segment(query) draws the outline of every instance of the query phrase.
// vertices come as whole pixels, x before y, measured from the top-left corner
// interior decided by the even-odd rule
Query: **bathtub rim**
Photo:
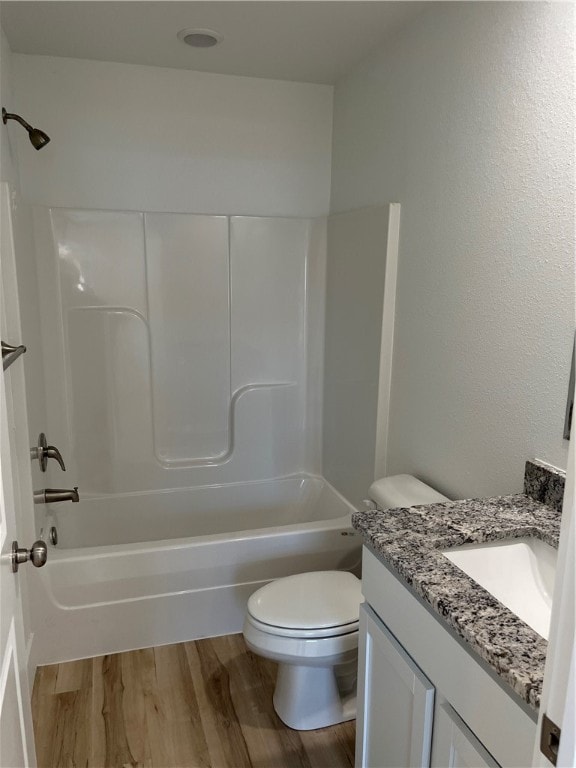
[[[271,483],[294,480],[312,480],[328,486],[349,506],[353,506],[323,475],[309,472],[303,471],[284,475],[248,480],[241,480],[225,483],[211,483],[171,488],[163,488],[123,492],[106,494],[88,493],[81,495],[80,503],[87,503],[109,499],[122,499],[155,495],[168,495],[192,491],[209,490],[221,488],[248,487],[263,485]]]
[[[276,526],[271,526],[219,533],[204,534],[195,536],[156,539],[145,541],[114,544],[104,544],[87,547],[60,547],[47,542],[49,550],[49,559],[47,565],[55,561],[77,562],[88,558],[95,559],[124,556],[128,554],[144,554],[148,552],[164,552],[172,550],[198,547],[212,542],[227,541],[239,542],[254,538],[264,539],[314,531],[343,529],[347,532],[352,532],[351,515],[356,509],[327,479],[320,475],[305,473],[299,473],[291,475],[261,480],[224,484],[197,486],[181,489],[164,489],[160,491],[153,491],[114,495],[112,498],[162,494],[176,492],[183,492],[202,488],[204,490],[223,487],[260,485],[285,480],[304,480],[308,479],[319,481],[323,487],[327,487],[348,509],[346,513],[337,517]],[[49,529],[50,511],[47,511],[43,534]],[[101,501],[106,497],[99,496],[85,501],[96,500]]]

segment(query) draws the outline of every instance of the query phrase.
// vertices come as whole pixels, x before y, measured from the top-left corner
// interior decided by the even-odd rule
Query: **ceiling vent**
[[[177,34],[178,39],[189,46],[196,48],[210,48],[216,46],[221,41],[222,37],[220,34],[212,30],[206,29],[191,28],[180,30]]]

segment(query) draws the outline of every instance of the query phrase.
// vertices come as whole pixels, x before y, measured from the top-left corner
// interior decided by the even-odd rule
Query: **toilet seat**
[[[299,574],[274,581],[256,591],[249,599],[247,607],[248,616],[257,623],[259,629],[271,634],[302,637],[325,637],[352,632],[358,628],[359,606],[362,599],[361,590],[361,582],[352,573],[337,571],[319,571]]]
[[[357,655],[359,633],[358,629],[346,633],[320,637],[316,636],[296,636],[285,634],[273,634],[258,626],[254,619],[247,614],[244,621],[243,632],[248,648],[253,651],[279,662],[283,662],[295,665],[307,665],[320,666],[346,662]]]
[[[329,627],[318,627],[306,629],[299,629],[273,625],[260,621],[247,612],[246,619],[253,627],[268,634],[283,637],[287,637],[304,639],[317,639],[348,634],[358,631],[359,621],[357,620],[346,624]]]

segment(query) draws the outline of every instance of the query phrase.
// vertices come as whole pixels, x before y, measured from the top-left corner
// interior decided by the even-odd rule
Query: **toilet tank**
[[[369,488],[369,497],[380,509],[390,509],[400,507],[406,507],[451,501],[448,498],[411,475],[401,474],[380,479],[374,482]]]

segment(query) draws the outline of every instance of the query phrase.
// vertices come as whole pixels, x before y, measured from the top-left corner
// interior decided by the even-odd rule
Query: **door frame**
[[[537,734],[532,765],[536,768],[546,768],[552,764],[540,751],[540,737],[544,713],[561,729],[561,734],[557,764],[557,768],[573,768],[576,764],[576,641],[575,616],[576,592],[575,558],[576,548],[576,420],[572,414],[572,438],[569,445],[558,560],[543,688],[539,713]]]

